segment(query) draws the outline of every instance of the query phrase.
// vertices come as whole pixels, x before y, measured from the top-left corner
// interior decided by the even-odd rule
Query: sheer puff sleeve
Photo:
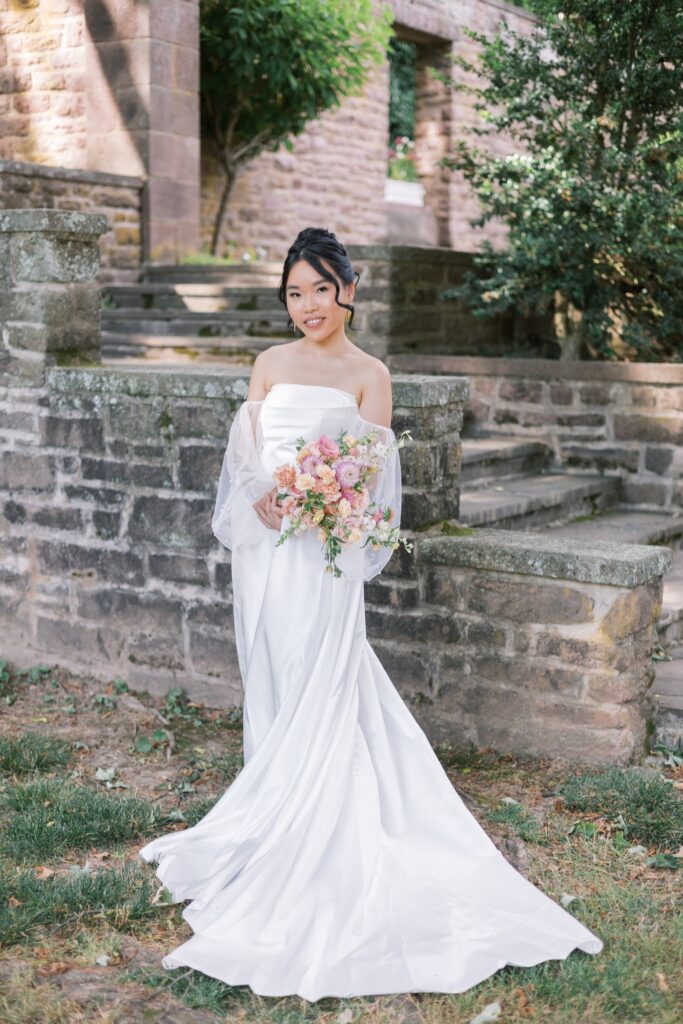
[[[275,486],[274,480],[264,469],[261,461],[262,439],[260,416],[263,400],[245,400],[239,408],[232,422],[219,478],[213,515],[211,524],[214,535],[227,548],[233,551],[243,545],[251,545],[264,540],[277,541],[277,532],[264,525],[252,505]]]
[[[396,550],[391,546],[374,546],[364,535],[359,544],[345,544],[336,561],[345,578],[351,581],[370,581],[382,571]],[[389,506],[393,513],[388,525],[392,528],[399,528],[401,518],[402,482],[399,449],[394,447],[387,454],[377,471],[371,475],[367,484],[371,502],[379,506]],[[371,433],[376,435],[375,443],[384,446],[396,445],[394,429],[365,420],[358,412],[348,430],[357,439]]]

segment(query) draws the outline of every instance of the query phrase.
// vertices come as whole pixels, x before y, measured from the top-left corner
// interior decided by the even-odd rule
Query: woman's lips
[[[306,321],[304,322],[306,326],[313,328],[318,327],[323,322],[325,318],[317,318],[313,323]]]

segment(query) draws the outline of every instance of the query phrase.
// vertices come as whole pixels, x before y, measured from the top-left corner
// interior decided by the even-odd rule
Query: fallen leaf
[[[73,968],[71,963],[60,961],[56,961],[42,967],[36,968],[36,973],[41,976],[48,976],[63,973]]]
[[[470,1020],[469,1024],[489,1024],[489,1023],[497,1020],[501,1011],[501,1006],[499,1002],[493,1002],[486,1005],[482,1011],[474,1018]]]

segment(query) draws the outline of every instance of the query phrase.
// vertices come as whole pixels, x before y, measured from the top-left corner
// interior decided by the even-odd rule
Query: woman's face
[[[291,268],[287,283],[286,296],[288,313],[296,326],[307,336],[315,341],[319,341],[338,329],[343,330],[347,310],[337,303],[335,289],[333,282],[321,277],[320,273],[305,260],[300,259]],[[355,284],[345,285],[340,281],[339,301],[351,303],[355,292]],[[334,273],[323,259],[322,264],[329,272]]]

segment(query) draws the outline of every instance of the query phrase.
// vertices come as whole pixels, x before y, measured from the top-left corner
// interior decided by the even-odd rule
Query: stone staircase
[[[290,340],[293,336],[287,328],[287,314],[276,294],[281,272],[279,263],[264,263],[214,267],[203,265],[183,265],[147,268],[140,283],[110,284],[103,287],[102,328],[102,361],[174,363],[192,362],[251,365],[258,352],[280,341]]]
[[[557,465],[551,446],[543,441],[504,434],[483,437],[463,437],[460,510],[459,523],[466,526],[550,532],[592,543],[607,540],[625,543],[668,545],[673,551],[673,565],[664,579],[663,604],[659,624],[656,676],[652,691],[655,707],[653,743],[663,743],[674,749],[683,744],[683,516],[665,512],[643,511],[622,501],[619,477],[569,471]]]

